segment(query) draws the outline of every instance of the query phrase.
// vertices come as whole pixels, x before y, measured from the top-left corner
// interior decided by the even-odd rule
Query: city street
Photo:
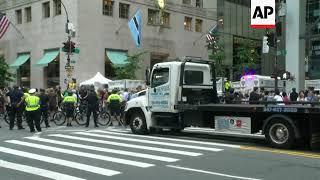
[[[212,135],[212,130],[195,128],[190,128],[179,134],[162,133],[161,135],[153,135],[145,136],[133,135],[129,129],[109,127],[89,128],[76,127],[68,128],[63,126],[44,129],[42,133],[30,134],[27,129],[20,131],[16,130],[10,131],[3,122],[0,131],[0,169],[1,179],[22,180],[54,179],[67,180],[93,179],[98,180],[113,178],[117,180],[134,179],[152,179],[156,180],[169,179],[181,180],[192,179],[215,179],[219,180],[238,179],[250,180],[263,179],[282,179],[299,180],[303,179],[314,180],[319,179],[320,174],[317,170],[320,166],[319,160],[320,155],[315,152],[278,150],[269,148],[264,145],[264,141],[260,136],[251,137],[249,143],[246,137],[234,138],[217,135]]]

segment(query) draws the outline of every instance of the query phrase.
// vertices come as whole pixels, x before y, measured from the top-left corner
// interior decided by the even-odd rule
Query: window
[[[201,8],[203,7],[203,2],[202,1],[204,0],[196,0],[196,7]]]
[[[32,20],[31,7],[27,7],[26,9],[25,7],[25,19],[26,17],[25,21],[27,22],[31,22]]]
[[[16,18],[17,24],[22,24],[22,10],[20,9],[18,10],[16,10]]]
[[[49,18],[50,16],[50,2],[46,2],[42,4],[43,16],[43,18]]]
[[[199,19],[196,19],[195,30],[197,32],[202,32],[202,30],[203,20]]]
[[[203,84],[203,72],[201,71],[196,71],[186,70],[185,72],[185,76],[184,78],[185,84],[189,85],[202,84]]]
[[[129,17],[129,9],[130,5],[129,4],[119,3],[119,18],[128,19]]]
[[[158,22],[159,19],[158,14],[159,16],[159,11],[151,9],[148,9],[148,24],[154,25],[159,24],[159,20]]]
[[[55,16],[60,15],[62,14],[61,7],[62,7],[61,2],[62,1],[56,0],[53,1],[54,5],[54,14]]]
[[[191,0],[182,0],[182,3],[186,5],[191,5]]]
[[[169,68],[162,68],[160,69],[156,69],[153,71],[151,87],[153,88],[156,87],[166,84],[169,80]]]
[[[164,12],[163,11],[163,15],[161,24],[165,26],[170,26],[170,13]]]
[[[103,0],[103,15],[112,16],[113,16],[113,13],[114,1],[110,0]]]
[[[192,31],[192,18],[190,17],[185,17],[184,22],[184,29],[188,31]]]

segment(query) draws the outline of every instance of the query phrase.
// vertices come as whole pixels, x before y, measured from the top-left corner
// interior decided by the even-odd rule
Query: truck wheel
[[[287,121],[283,119],[274,119],[269,122],[266,127],[265,136],[270,145],[276,148],[283,148],[287,149],[291,148],[294,144],[295,139],[295,135],[294,130],[291,124]]]
[[[130,127],[133,133],[136,134],[146,134],[148,133],[147,126],[145,118],[143,114],[139,112],[133,112],[135,113],[131,116],[130,123]]]

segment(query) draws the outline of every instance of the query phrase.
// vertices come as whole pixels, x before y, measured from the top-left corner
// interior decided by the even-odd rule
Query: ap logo
[[[275,12],[276,14],[275,7],[275,0],[251,0],[251,27],[254,28],[275,28]]]

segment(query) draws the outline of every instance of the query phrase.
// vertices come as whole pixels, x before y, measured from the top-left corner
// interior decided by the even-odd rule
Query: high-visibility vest
[[[76,99],[74,96],[66,96],[65,98],[64,96],[63,103],[76,103],[77,100]]]
[[[229,82],[227,81],[225,84],[225,90],[228,91],[230,90],[231,86]]]
[[[120,95],[116,94],[112,94],[108,97],[107,102],[109,103],[111,101],[117,101],[122,102],[122,99]]]
[[[32,95],[28,96],[25,100],[26,104],[26,111],[35,111],[39,109],[40,107],[40,98],[36,96]]]

